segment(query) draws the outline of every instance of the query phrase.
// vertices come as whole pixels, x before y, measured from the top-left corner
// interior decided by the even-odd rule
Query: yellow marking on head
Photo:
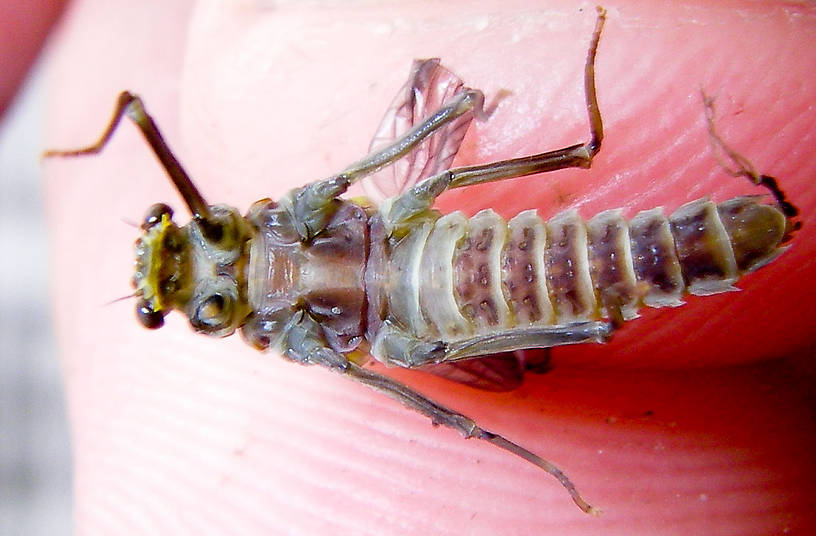
[[[165,213],[162,216],[160,222],[150,228],[142,238],[142,244],[149,252],[149,258],[148,273],[141,279],[137,290],[141,291],[142,297],[150,303],[155,311],[164,310],[165,306],[163,302],[162,297],[158,290],[161,270],[162,266],[163,249],[162,245],[168,230],[172,225],[172,221],[169,215]]]

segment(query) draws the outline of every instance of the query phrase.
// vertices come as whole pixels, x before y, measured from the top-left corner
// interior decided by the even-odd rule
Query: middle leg
[[[585,98],[590,127],[590,138],[587,142],[560,149],[523,157],[485,164],[455,168],[440,173],[421,182],[394,200],[385,222],[391,228],[396,227],[429,208],[440,194],[448,189],[518,177],[568,168],[589,168],[594,157],[600,149],[603,138],[603,124],[597,100],[595,80],[595,60],[601,34],[606,18],[606,11],[598,6],[598,16],[587,56],[584,72]]]

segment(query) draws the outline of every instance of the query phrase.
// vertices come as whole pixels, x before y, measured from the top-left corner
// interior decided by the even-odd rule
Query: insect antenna
[[[109,306],[116,303],[135,298],[139,297],[139,294],[137,292],[133,292],[133,293],[113,299],[103,304],[105,306]]]
[[[133,228],[140,229],[141,227],[139,224],[125,217],[121,217],[120,220],[122,223],[128,226]]]

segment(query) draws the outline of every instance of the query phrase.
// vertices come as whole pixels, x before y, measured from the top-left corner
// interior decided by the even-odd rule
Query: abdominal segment
[[[522,212],[507,222],[489,208],[467,219],[460,211],[424,223],[399,241],[390,244],[382,278],[387,304],[387,316],[418,338],[454,341],[517,326],[536,325],[563,325],[614,317],[634,319],[640,306],[660,307],[681,305],[684,294],[705,295],[729,291],[739,276],[768,262],[780,253],[786,226],[785,216],[776,206],[761,204],[753,197],[739,197],[718,205],[704,198],[684,205],[667,218],[660,208],[640,212],[627,221],[620,209],[605,211],[586,221],[574,210],[565,211],[544,222],[533,210]]]

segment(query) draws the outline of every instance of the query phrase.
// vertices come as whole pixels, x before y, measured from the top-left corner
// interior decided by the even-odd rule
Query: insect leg
[[[583,499],[572,482],[560,469],[550,462],[497,434],[482,429],[471,419],[447,408],[429,399],[405,385],[372,371],[362,368],[351,362],[345,372],[347,377],[364,384],[400,402],[409,408],[429,417],[434,425],[444,425],[461,433],[464,437],[481,439],[524,459],[542,469],[556,478],[569,493],[573,500],[584,512],[596,515],[601,511],[593,507]]]
[[[589,49],[584,74],[586,102],[591,134],[590,141],[554,151],[482,165],[454,168],[422,181],[397,199],[397,211],[387,218],[389,223],[398,224],[429,207],[437,196],[447,189],[573,167],[589,168],[595,154],[599,151],[603,137],[603,126],[596,95],[594,66],[597,49],[606,14],[603,8],[598,7],[598,16]],[[470,112],[483,113],[484,98],[481,91],[465,88],[461,93],[427,119],[388,145],[351,165],[334,177],[308,185],[296,193],[294,201],[294,213],[300,235],[306,240],[323,229],[332,211],[332,200],[345,192],[353,182],[405,156],[429,136],[462,115]]]
[[[200,193],[167,144],[152,117],[146,112],[142,99],[124,90],[119,96],[111,119],[97,142],[87,147],[71,150],[50,150],[43,153],[43,158],[58,157],[73,157],[99,153],[105,147],[120,124],[123,117],[127,116],[138,128],[148,143],[195,218],[206,232],[218,232],[217,223],[213,217],[208,204]]]
[[[421,123],[398,138],[394,142],[354,163],[335,176],[307,185],[296,192],[293,199],[293,208],[299,234],[305,241],[322,230],[333,212],[333,200],[347,191],[349,186],[361,178],[401,158],[412,151],[418,145],[437,131],[461,116],[470,112],[483,113],[484,96],[480,90],[465,88],[459,94]]]
[[[614,329],[614,322],[595,321],[575,322],[563,325],[532,325],[509,328],[452,341],[439,341],[431,342],[417,338],[406,332],[387,319],[378,331],[375,339],[372,344],[371,352],[386,364],[410,368],[415,368],[430,364],[454,361],[486,355],[531,348],[540,348],[588,342],[603,342],[609,339]]]
[[[519,158],[479,165],[456,168],[443,172],[420,183],[395,200],[388,218],[390,224],[396,225],[430,207],[437,196],[447,189],[460,187],[574,167],[589,168],[594,157],[600,149],[603,138],[603,124],[597,100],[595,80],[595,60],[598,46],[607,11],[598,6],[598,16],[587,56],[584,72],[585,98],[590,127],[590,140],[585,143],[579,144],[556,150]]]
[[[713,151],[721,167],[730,175],[736,177],[743,176],[754,184],[768,189],[776,200],[779,207],[788,219],[798,216],[799,211],[786,197],[774,177],[758,173],[749,160],[732,149],[721,137],[717,132],[715,126],[715,120],[714,99],[701,90],[709,136]],[[724,154],[736,168],[730,167],[722,158],[720,153]]]
[[[461,433],[464,437],[481,439],[510,452],[541,468],[558,479],[570,494],[576,504],[585,512],[597,515],[601,512],[588,504],[580,495],[573,484],[563,472],[550,462],[499,435],[482,429],[471,419],[441,405],[400,383],[377,373],[363,368],[327,346],[319,324],[306,313],[301,310],[291,318],[278,342],[287,357],[304,365],[320,365],[374,389],[398,401],[407,407],[430,418],[434,425],[444,425]]]
[[[306,312],[301,310],[295,312],[286,320],[284,326],[280,326],[275,313],[260,317],[258,321],[250,320],[251,325],[250,332],[244,331],[245,337],[258,348],[264,350],[271,347],[282,353],[287,358],[304,365],[319,365],[335,371],[344,371],[349,363],[347,358],[329,347],[324,336],[323,330],[319,323]]]
[[[392,143],[370,154],[347,167],[341,174],[353,182],[401,158],[410,152],[419,144],[432,134],[462,115],[471,112],[483,115],[484,95],[479,89],[464,88],[448,104],[442,107],[421,123],[398,138]]]

